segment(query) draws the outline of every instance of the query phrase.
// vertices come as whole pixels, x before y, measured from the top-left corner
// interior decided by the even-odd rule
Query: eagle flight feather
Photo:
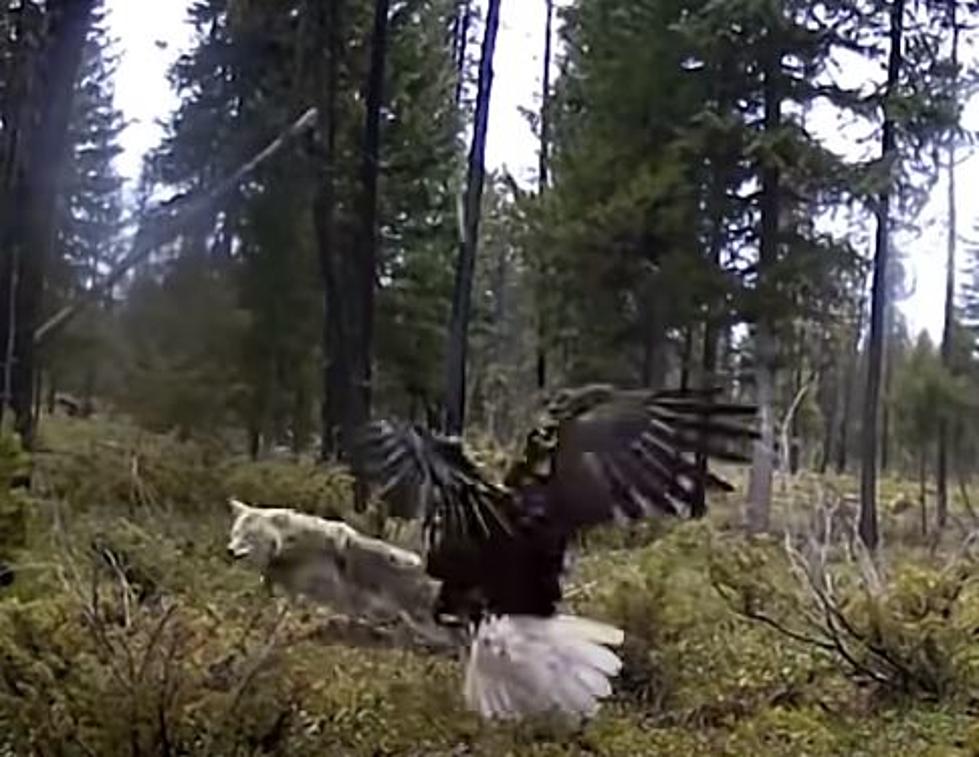
[[[362,428],[355,457],[361,473],[378,484],[392,516],[422,519],[427,573],[442,583],[434,612],[441,623],[464,622],[474,628],[464,692],[468,705],[488,718],[518,718],[551,710],[574,717],[589,717],[611,690],[609,679],[618,673],[622,662],[608,647],[622,644],[622,630],[594,621],[558,613],[566,552],[574,535],[607,522],[627,522],[656,516],[700,517],[706,512],[705,491],[709,488],[731,490],[730,484],[707,469],[708,459],[746,463],[745,443],[759,436],[747,422],[756,414],[755,406],[719,401],[719,389],[661,391],[620,389],[603,383],[561,390],[546,403],[538,423],[527,434],[522,454],[511,463],[502,481],[495,481],[468,457],[460,440],[416,426],[379,419]]]

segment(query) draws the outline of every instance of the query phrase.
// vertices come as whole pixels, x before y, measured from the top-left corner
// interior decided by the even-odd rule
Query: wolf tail
[[[620,672],[622,665],[620,658],[606,647],[620,645],[625,637],[622,630],[600,622],[572,615],[545,617],[522,615],[504,615],[485,619],[480,625],[472,642],[466,674],[464,694],[468,706],[485,718],[517,720],[532,715],[555,713],[579,720],[591,717],[598,709],[600,700],[610,695],[612,690],[610,679]]]

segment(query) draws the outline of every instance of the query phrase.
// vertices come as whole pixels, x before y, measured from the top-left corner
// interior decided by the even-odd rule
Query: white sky
[[[177,104],[166,78],[167,67],[191,42],[191,29],[185,22],[188,0],[108,0],[110,34],[117,39],[121,57],[116,85],[117,103],[131,124],[122,135],[123,152],[118,167],[132,182],[138,177],[142,156],[158,142],[163,132],[159,124]],[[505,0],[502,4],[501,21],[495,63],[495,76],[487,146],[487,165],[492,168],[506,166],[519,181],[529,183],[536,179],[537,145],[530,128],[518,108],[536,108],[539,102],[545,10],[544,0]],[[910,272],[915,285],[913,295],[901,305],[914,333],[926,327],[937,341],[941,334],[945,271],[947,188],[944,178],[938,184],[918,223],[921,232],[912,238],[900,236],[897,243],[909,253]],[[979,217],[979,200],[974,189],[979,183],[979,155],[974,155],[958,168],[957,193],[960,236],[970,237],[973,224]],[[979,98],[966,109],[965,127],[979,130]],[[156,44],[159,40],[168,43],[164,50]],[[834,125],[826,121],[828,129],[835,134]]]

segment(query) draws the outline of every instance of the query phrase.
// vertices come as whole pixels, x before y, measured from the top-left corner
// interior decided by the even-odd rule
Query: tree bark
[[[473,137],[469,158],[465,204],[464,237],[461,241],[456,271],[447,349],[446,410],[446,431],[451,434],[461,434],[465,416],[466,365],[471,301],[471,294],[477,248],[484,175],[484,159],[493,76],[493,57],[499,24],[500,0],[489,0],[486,27],[482,46]]]
[[[550,87],[550,71],[552,43],[553,0],[545,0],[546,8],[545,35],[542,80],[542,95],[540,113],[540,136],[538,178],[538,191],[542,196],[548,184],[548,174],[550,127],[549,109]],[[537,389],[542,391],[547,387],[547,335],[546,322],[540,295],[543,283],[543,271],[538,271],[537,351],[536,364]]]
[[[884,318],[884,329],[882,391],[880,411],[881,415],[879,439],[880,453],[878,471],[883,472],[890,470],[892,442],[891,423],[892,409],[890,401],[896,365],[896,350],[899,335],[896,330],[896,319],[897,305],[891,298],[898,290],[895,282],[888,291],[888,301]],[[889,271],[889,278],[893,276],[893,271]]]
[[[690,379],[693,360],[694,338],[694,329],[692,324],[684,328],[684,336],[680,369],[680,390],[687,390],[690,385]]]
[[[956,138],[954,134],[949,136],[948,153],[948,225],[944,319],[941,352],[942,363],[947,370],[951,370],[953,341],[956,251],[957,233],[956,178]],[[948,523],[948,475],[949,431],[947,419],[943,413],[939,420],[937,464],[937,492],[936,515],[938,531],[942,531]],[[950,0],[950,23],[952,31],[953,97],[958,102],[957,80],[959,29],[956,16],[957,0]]]
[[[839,415],[839,434],[836,463],[836,473],[841,475],[846,471],[849,448],[849,438],[850,418],[852,409],[853,393],[859,357],[865,307],[865,287],[861,286],[862,291],[858,306],[851,347],[848,356],[845,376],[840,401],[842,409]]]
[[[751,471],[749,481],[747,523],[750,532],[766,531],[769,525],[775,442],[774,395],[775,391],[777,346],[774,325],[767,313],[762,310],[759,314],[755,337],[756,385],[760,438],[755,444]],[[766,274],[778,260],[780,221],[780,171],[774,161],[768,160],[762,167],[761,210],[759,252],[759,273],[761,286],[765,286]],[[778,84],[780,73],[781,55],[776,47],[768,51],[764,65],[764,128],[766,133],[772,134],[781,126],[781,95]]]
[[[0,333],[15,332],[10,400],[15,416],[15,427],[27,447],[32,446],[34,425],[35,355],[34,333],[41,311],[45,272],[55,241],[55,227],[50,221],[54,214],[68,148],[68,128],[75,81],[81,63],[83,50],[96,0],[62,0],[46,5],[50,20],[42,50],[36,57],[37,67],[32,78],[34,86],[26,103],[23,120],[12,128],[29,127],[30,133],[21,133],[20,138],[26,146],[8,200],[18,204],[17,212],[4,214],[11,228],[5,249],[4,281],[0,282],[0,296],[9,297],[13,258],[18,257],[19,271],[15,297],[14,325],[7,323],[8,303],[0,309],[4,322],[0,326]]]
[[[454,94],[454,101],[457,107],[461,104],[463,87],[465,80],[465,67],[468,42],[468,33],[472,15],[471,8],[471,0],[464,0],[458,4],[453,25],[453,58],[456,68],[456,78]]]
[[[322,106],[323,149],[317,187],[314,197],[314,223],[316,232],[320,273],[323,286],[322,362],[322,393],[320,411],[320,458],[324,461],[334,459],[338,452],[338,441],[341,409],[345,403],[346,378],[349,374],[346,355],[348,347],[343,328],[343,303],[339,289],[338,252],[336,241],[336,217],[335,184],[337,154],[336,145],[338,126],[337,92],[339,80],[340,39],[343,7],[340,0],[319,6],[319,11],[327,11],[322,15],[317,36],[320,40],[326,33],[328,51],[325,75],[325,101]]]
[[[775,443],[774,392],[775,373],[773,367],[776,350],[775,339],[769,325],[763,321],[758,324],[755,340],[756,350],[756,398],[759,414],[759,439],[755,443],[751,470],[749,478],[747,524],[749,531],[755,533],[767,530],[769,526]]]
[[[896,157],[896,140],[894,120],[885,98],[882,140],[882,158],[890,170],[888,183],[879,195],[876,209],[877,223],[872,294],[867,381],[862,413],[861,474],[859,533],[868,550],[875,551],[879,540],[876,496],[878,432],[881,375],[883,366],[884,322],[888,296],[887,275],[889,248],[890,181],[894,174],[892,164]],[[899,78],[902,60],[904,0],[893,0],[890,17],[890,46],[886,89],[887,95],[894,92]]]
[[[661,388],[665,382],[667,370],[666,350],[667,338],[662,301],[655,296],[655,292],[650,291],[644,294],[640,316],[641,350],[639,356],[639,384],[646,388]]]
[[[724,163],[724,156],[711,161],[707,202],[709,227],[708,258],[712,267],[717,271],[721,271],[721,255],[724,242],[724,227],[725,176],[721,168]],[[716,380],[719,344],[720,313],[716,312],[713,302],[708,301],[703,324],[703,335],[701,365],[701,386],[706,389],[712,387]],[[708,459],[705,453],[698,451],[695,460],[699,475],[695,484],[696,490],[691,513],[693,517],[701,517],[706,514],[705,482],[707,477]],[[700,439],[701,446],[706,447],[707,439],[705,433]],[[718,98],[726,107],[726,98],[719,94]]]
[[[375,0],[371,43],[371,56],[365,95],[365,117],[360,172],[361,188],[359,206],[359,227],[356,246],[357,254],[351,262],[351,283],[354,297],[349,319],[344,326],[350,333],[349,365],[351,384],[346,398],[343,444],[347,454],[353,449],[353,438],[359,428],[369,420],[371,414],[374,302],[377,267],[377,190],[380,165],[380,114],[384,96],[389,0]],[[359,476],[355,489],[355,507],[359,512],[367,506],[367,483]]]

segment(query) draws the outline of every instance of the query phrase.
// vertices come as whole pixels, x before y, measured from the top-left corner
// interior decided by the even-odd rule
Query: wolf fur
[[[325,604],[340,612],[377,621],[404,619],[406,615],[431,626],[430,612],[439,586],[425,573],[422,559],[418,554],[363,534],[342,521],[328,520],[286,508],[253,507],[237,499],[228,502],[234,518],[227,547],[229,555],[258,569],[270,590],[280,587],[292,598],[302,595],[318,603]]]
[[[418,554],[363,534],[342,521],[327,520],[285,508],[252,507],[236,499],[229,500],[234,519],[227,548],[232,556],[257,568],[270,588],[280,586],[291,596],[302,595],[346,613],[376,621],[401,620],[428,640],[455,646],[465,642],[467,638],[433,623],[431,616],[440,584],[425,573],[424,561]],[[552,616],[506,615],[484,617],[471,637],[463,694],[467,706],[485,718],[514,720],[551,714],[580,721],[595,715],[601,699],[611,695],[611,679],[620,673],[622,662],[609,648],[622,644],[623,631],[600,622],[571,615]]]

